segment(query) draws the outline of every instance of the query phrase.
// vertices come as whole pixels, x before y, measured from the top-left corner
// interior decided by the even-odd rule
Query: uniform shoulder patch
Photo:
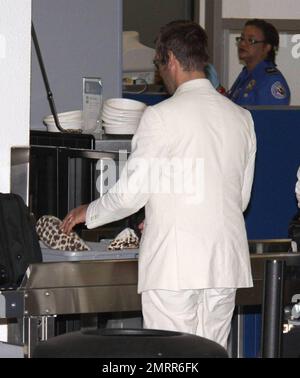
[[[271,92],[274,98],[279,99],[285,99],[287,97],[287,93],[285,88],[281,82],[280,81],[276,81],[272,86],[271,88]]]
[[[265,72],[269,74],[274,74],[279,72],[277,68],[273,67],[267,67],[266,69],[265,67]]]

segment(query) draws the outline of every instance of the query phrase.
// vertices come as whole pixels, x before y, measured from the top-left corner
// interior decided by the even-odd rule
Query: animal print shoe
[[[73,231],[68,235],[62,232],[59,228],[62,222],[61,220],[53,216],[47,215],[40,217],[36,224],[36,230],[39,237],[42,242],[47,246],[52,249],[64,251],[86,251],[90,250],[89,246]]]
[[[139,239],[133,230],[129,228],[126,228],[116,236],[116,238],[109,244],[108,249],[111,250],[115,250],[130,249],[139,248]]]

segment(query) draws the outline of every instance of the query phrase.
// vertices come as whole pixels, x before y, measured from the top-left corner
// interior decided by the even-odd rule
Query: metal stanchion
[[[262,352],[261,354],[262,358],[279,358],[281,354],[282,318],[283,310],[283,294],[284,284],[285,262],[278,260],[267,260],[265,264],[264,286],[262,316]]]

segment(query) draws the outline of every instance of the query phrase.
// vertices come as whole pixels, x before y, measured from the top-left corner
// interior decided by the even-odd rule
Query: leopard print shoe
[[[39,237],[42,242],[48,247],[52,249],[64,251],[86,251],[90,250],[89,246],[73,231],[68,235],[64,233],[60,230],[61,220],[53,216],[47,215],[40,217],[36,224],[36,230]]]
[[[108,247],[109,250],[116,250],[131,249],[135,249],[139,248],[139,239],[134,231],[135,230],[129,229],[131,228],[126,228],[116,236],[116,238],[112,240]]]

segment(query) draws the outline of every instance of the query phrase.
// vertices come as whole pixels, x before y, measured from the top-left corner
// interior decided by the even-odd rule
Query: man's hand
[[[140,231],[142,233],[144,229],[144,221],[142,221],[138,226],[138,228]]]
[[[70,211],[63,220],[61,225],[60,228],[65,234],[69,234],[75,225],[79,224],[80,223],[84,223],[86,219],[86,212],[88,207],[88,203],[87,205],[82,205]]]

